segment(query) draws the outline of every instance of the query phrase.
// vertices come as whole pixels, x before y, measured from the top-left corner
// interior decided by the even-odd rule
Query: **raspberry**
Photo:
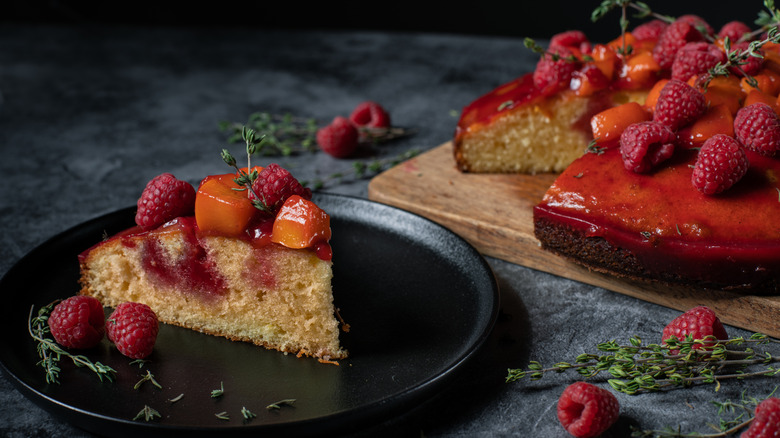
[[[564,428],[573,436],[579,438],[595,437],[602,434],[618,419],[620,406],[616,398],[610,391],[586,382],[581,381],[569,385],[560,396],[557,406],[557,416]]]
[[[135,359],[142,359],[147,357],[151,354],[155,344],[159,328],[157,316],[148,305],[134,302],[126,302],[119,305],[108,318],[106,326],[108,338],[112,341],[123,355]]]
[[[755,409],[755,414],[748,429],[740,435],[740,438],[767,438],[780,436],[780,399],[771,397],[760,402]]]
[[[584,32],[577,30],[569,30],[556,34],[551,38],[549,46],[551,48],[560,47],[573,48],[578,50],[583,53],[591,53],[591,44]]]
[[[717,64],[726,62],[726,54],[716,46],[705,42],[688,43],[679,50],[676,55],[671,68],[671,78],[683,81],[687,81],[691,76],[706,72]]]
[[[697,306],[687,311],[673,320],[663,329],[662,338],[663,342],[675,335],[679,341],[683,341],[689,335],[695,340],[704,338],[711,335],[720,340],[727,340],[728,336],[725,329],[719,319],[712,310],[705,306]],[[693,344],[692,349],[699,349],[703,345]]]
[[[136,224],[146,230],[155,228],[177,217],[190,215],[194,213],[195,190],[189,183],[176,179],[171,173],[163,173],[149,181],[137,202],[137,211],[135,219]]]
[[[780,148],[780,121],[778,117],[771,107],[764,103],[755,103],[741,109],[737,112],[734,122],[734,130],[736,137],[742,145],[749,149],[766,156],[773,156]]]
[[[579,63],[568,58],[573,56],[573,52],[568,48],[560,46],[549,47],[549,52],[558,54],[560,59],[554,60],[552,55],[549,53],[544,54],[537,64],[533,74],[534,85],[541,90],[543,94],[550,94],[568,87],[573,73],[578,69]]]
[[[341,116],[336,116],[330,124],[318,130],[316,134],[316,139],[321,149],[330,155],[339,158],[344,158],[352,155],[357,148],[358,144],[358,130],[349,120]]]
[[[642,24],[633,29],[630,33],[638,40],[645,40],[652,39],[657,40],[663,32],[669,25],[664,21],[659,19],[655,19]]]
[[[48,322],[51,333],[58,344],[66,348],[85,349],[96,346],[103,338],[105,331],[104,311],[100,301],[93,297],[79,295],[70,297],[57,304],[49,315]]]
[[[722,26],[717,35],[719,39],[725,39],[727,36],[732,44],[732,45],[740,40],[744,34],[752,32],[752,29],[748,25],[740,21],[735,20],[727,23]]]
[[[657,43],[653,50],[653,57],[662,69],[671,69],[677,51],[689,42],[703,41],[703,37],[696,27],[689,22],[690,20],[680,18],[667,26],[658,38]]]
[[[639,173],[649,172],[653,167],[667,159],[673,154],[675,134],[665,126],[654,122],[640,122],[629,125],[620,136],[620,149],[625,169]]]
[[[255,193],[262,198],[260,202],[267,207],[267,213],[275,214],[288,197],[294,195],[298,195],[308,200],[312,197],[311,189],[303,187],[297,179],[288,171],[274,162],[265,167],[259,173],[253,184],[248,196],[251,201],[256,201]]]
[[[703,94],[683,81],[672,79],[667,82],[661,90],[656,104],[653,121],[668,126],[673,132],[693,121],[706,111],[707,105],[707,101]]]
[[[692,182],[695,187],[704,194],[711,195],[719,193],[731,187],[746,174],[749,166],[748,159],[741,145],[730,136],[722,134],[716,134],[705,141],[700,150],[694,168],[692,176]]]
[[[682,21],[687,23],[696,28],[701,34],[702,30],[703,32],[702,38],[714,35],[714,29],[710,26],[708,22],[698,15],[690,14],[679,16],[676,21]]]
[[[390,116],[382,106],[375,102],[367,101],[359,104],[350,115],[349,119],[356,127],[379,128],[386,128],[390,127]]]

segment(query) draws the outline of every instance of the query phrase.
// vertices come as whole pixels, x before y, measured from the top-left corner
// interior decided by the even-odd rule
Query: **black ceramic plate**
[[[234,436],[279,432],[286,436],[328,433],[346,433],[404,412],[441,389],[484,342],[495,322],[499,303],[497,286],[489,266],[473,247],[446,229],[426,219],[395,208],[352,197],[318,194],[314,200],[331,214],[335,301],[351,330],[341,335],[342,343],[350,352],[350,357],[336,366],[170,326],[162,325],[151,361],[141,368],[123,356],[106,341],[84,354],[119,371],[115,382],[100,382],[95,374],[62,359],[61,384],[47,384],[36,353],[36,344],[27,333],[27,320],[31,306],[40,307],[78,292],[77,254],[98,241],[104,233],[112,234],[133,224],[133,207],[89,221],[52,238],[19,261],[0,282],[4,305],[0,311],[0,364],[22,393],[53,414],[91,432],[109,436],[193,436],[203,434]],[[133,419],[146,404],[162,415],[151,422]],[[164,388],[160,390],[147,382],[134,390],[134,386],[148,370]],[[269,410],[266,406],[282,399],[296,399],[294,405]],[[244,407],[258,416],[247,422],[240,413]],[[211,390],[225,387],[222,397],[211,398]],[[226,411],[229,421],[215,417]],[[184,394],[177,402],[168,401]]]

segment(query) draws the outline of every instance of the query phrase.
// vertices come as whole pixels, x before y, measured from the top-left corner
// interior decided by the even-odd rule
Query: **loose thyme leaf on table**
[[[28,331],[31,337],[38,342],[37,351],[40,361],[36,364],[44,368],[46,375],[46,383],[59,383],[59,374],[61,370],[59,363],[62,357],[69,357],[77,367],[85,367],[96,373],[100,380],[106,379],[112,382],[116,373],[114,369],[99,362],[94,362],[84,355],[75,355],[64,349],[53,339],[49,337],[50,331],[48,324],[48,316],[58,301],[54,301],[46,306],[42,307],[34,318],[34,304],[31,308],[28,320]]]
[[[133,419],[134,421],[143,418],[147,422],[152,420],[155,418],[161,418],[161,414],[156,410],[145,404],[143,408]]]
[[[149,381],[156,387],[162,390],[162,386],[158,383],[154,377],[154,376],[148,369],[147,372],[134,386],[133,389],[137,389],[144,383],[148,381]]]
[[[270,404],[265,408],[269,410],[276,409],[281,409],[282,406],[293,406],[296,401],[296,399],[284,399]]]
[[[540,379],[549,372],[561,373],[572,369],[584,378],[590,378],[604,372],[613,376],[607,381],[615,390],[628,394],[635,394],[705,383],[714,383],[719,391],[721,381],[729,379],[742,379],[761,376],[773,376],[780,373],[780,369],[769,365],[780,361],[780,357],[763,350],[756,350],[751,345],[757,346],[780,343],[760,333],[755,333],[748,340],[740,337],[720,341],[711,336],[701,340],[693,340],[690,336],[681,341],[674,338],[667,340],[665,346],[654,344],[643,345],[639,337],[632,337],[628,345],[619,345],[615,340],[597,344],[598,353],[578,355],[574,362],[559,362],[545,369],[538,361],[531,361],[526,369],[507,369],[506,383],[529,377],[532,381]],[[738,350],[729,347],[744,345],[746,349]],[[757,371],[747,369],[751,367],[758,367]],[[705,346],[699,350],[693,346]]]
[[[748,397],[743,390],[740,402],[735,402],[728,400],[723,402],[711,401],[710,404],[717,408],[717,423],[711,422],[707,424],[716,432],[711,433],[693,432],[683,432],[681,425],[675,428],[667,427],[661,430],[643,430],[632,425],[632,437],[645,437],[649,438],[666,437],[709,437],[713,438],[718,437],[736,436],[736,433],[750,425],[754,418],[755,407],[764,400],[772,396],[777,390],[776,386],[770,394],[762,399],[752,397]]]
[[[215,389],[211,391],[211,396],[212,398],[216,398],[221,397],[224,393],[224,387],[223,382],[220,382],[220,387],[219,389]]]
[[[246,126],[264,136],[267,140],[254,153],[263,156],[289,156],[297,153],[315,151],[317,150],[316,139],[316,133],[318,128],[316,119],[295,117],[288,113],[283,115],[275,115],[265,112],[255,112],[250,115],[248,122],[244,124],[224,121],[219,123],[220,130],[229,132],[228,142],[233,143],[242,141],[242,129]]]

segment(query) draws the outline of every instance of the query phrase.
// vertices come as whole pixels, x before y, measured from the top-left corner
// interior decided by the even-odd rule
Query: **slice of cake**
[[[480,173],[526,173],[559,172],[583,153],[585,147],[592,138],[590,123],[592,117],[603,110],[627,102],[644,102],[647,91],[601,90],[589,96],[578,95],[576,91],[566,90],[547,96],[534,85],[533,74],[528,74],[503,85],[464,107],[453,141],[453,152],[457,168],[463,172]]]
[[[657,80],[661,69],[651,55],[657,34],[639,29],[639,37],[629,36],[628,44],[632,47],[631,55],[623,59],[619,54],[625,42],[620,38],[608,44],[598,44],[592,47],[583,32],[571,31],[554,36],[546,54],[540,59],[534,71],[502,85],[473,101],[463,109],[453,139],[453,152],[457,168],[464,172],[483,173],[524,173],[559,172],[584,152],[585,147],[593,137],[590,123],[593,116],[605,109],[628,102],[644,103],[647,93]]]
[[[150,306],[162,322],[290,353],[315,357],[325,361],[346,358],[348,354],[339,343],[339,322],[336,317],[331,286],[332,259],[329,216],[311,201],[311,191],[302,187],[288,172],[272,163],[268,167],[208,177],[201,182],[196,195],[190,185],[166,174],[151,180],[138,203],[137,226],[100,242],[80,255],[82,294],[96,297],[106,306],[114,307],[123,302],[140,302]]]

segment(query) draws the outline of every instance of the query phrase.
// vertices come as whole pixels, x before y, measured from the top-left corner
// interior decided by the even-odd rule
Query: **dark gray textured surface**
[[[7,26],[0,29],[0,151],[0,212],[0,274],[5,273],[19,258],[55,234],[94,217],[134,204],[146,180],[164,171],[194,183],[206,174],[226,171],[218,155],[227,142],[216,126],[219,120],[243,121],[252,111],[288,112],[329,122],[335,115],[347,115],[358,102],[370,99],[382,103],[392,115],[394,124],[418,130],[416,135],[366,152],[366,157],[391,157],[412,147],[428,149],[450,140],[456,120],[453,113],[487,90],[532,69],[534,59],[518,39],[406,33],[266,32],[249,30]],[[476,436],[567,436],[554,415],[558,396],[574,375],[553,376],[537,382],[503,383],[507,367],[521,367],[534,358],[548,364],[594,350],[597,342],[637,335],[656,342],[664,325],[679,313],[617,294],[491,259],[502,292],[502,316],[488,344],[451,390],[359,436],[471,437]],[[738,399],[742,390],[763,398],[777,383],[770,378],[741,383],[727,382],[717,394],[712,386],[637,396],[617,395],[622,406],[620,419],[609,436],[626,436],[631,424],[650,429],[681,425],[684,431],[709,431],[705,423],[717,421],[710,400]],[[51,416],[23,397],[4,374],[0,379],[0,437],[84,437],[91,436]],[[351,173],[352,160],[337,160],[317,152],[278,160],[301,180],[313,180],[338,172]],[[347,178],[326,184],[322,191],[366,197],[368,179]],[[729,327],[731,335],[749,334]],[[240,145],[229,148],[239,155]]]

